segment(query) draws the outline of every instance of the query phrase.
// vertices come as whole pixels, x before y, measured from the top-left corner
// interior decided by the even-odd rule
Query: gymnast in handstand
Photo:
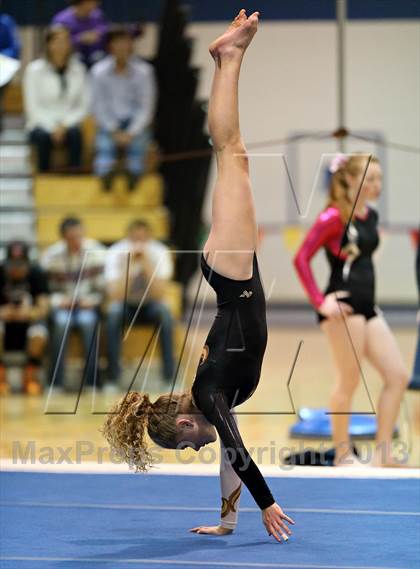
[[[197,450],[220,437],[222,458],[220,472],[222,496],[221,524],[213,527],[203,526],[192,528],[192,532],[222,535],[232,532],[236,525],[242,482],[246,485],[262,513],[262,520],[269,534],[278,541],[287,540],[291,532],[287,524],[294,524],[275,501],[265,480],[243,444],[233,408],[247,401],[257,388],[267,341],[266,306],[256,258],[257,230],[246,152],[239,129],[238,84],[243,56],[258,28],[259,13],[255,12],[249,18],[242,9],[226,32],[210,45],[210,52],[215,61],[215,71],[209,107],[209,128],[217,160],[218,174],[213,196],[212,227],[201,258],[201,268],[204,276],[216,293],[218,312],[207,338],[192,387],[190,392],[163,394],[153,404],[146,393],[131,392],[112,409],[105,422],[103,432],[112,448],[137,470],[146,471],[152,463],[152,457],[146,446],[145,431],[158,446],[172,449],[190,447]]]

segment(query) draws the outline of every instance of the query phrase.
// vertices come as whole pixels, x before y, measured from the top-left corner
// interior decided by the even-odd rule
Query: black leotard
[[[273,497],[261,473],[245,447],[230,409],[246,401],[253,393],[258,385],[263,358],[267,342],[266,306],[264,293],[259,274],[257,259],[254,252],[253,269],[253,276],[246,280],[235,280],[222,276],[209,267],[203,255],[201,259],[201,266],[204,276],[217,294],[217,314],[206,341],[201,359],[192,388],[193,399],[197,407],[215,427],[224,446],[228,451],[229,460],[234,470],[247,487],[260,508],[264,509],[274,503]]]

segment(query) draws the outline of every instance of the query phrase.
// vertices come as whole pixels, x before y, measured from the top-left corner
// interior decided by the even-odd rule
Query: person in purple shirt
[[[108,28],[106,20],[102,11],[99,7],[101,1],[97,0],[70,0],[71,6],[55,15],[52,21],[53,25],[58,24],[67,27],[70,31],[75,51],[79,53],[81,59],[88,68],[101,59],[105,53],[105,35]]]

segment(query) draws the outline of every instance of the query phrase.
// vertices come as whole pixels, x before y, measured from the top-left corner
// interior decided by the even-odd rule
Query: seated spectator
[[[17,241],[9,244],[5,263],[0,266],[0,395],[6,395],[10,390],[6,374],[6,369],[1,358],[3,352],[16,351],[25,351],[27,358],[23,379],[23,392],[32,395],[38,395],[42,392],[39,376],[41,362],[45,349],[48,336],[46,324],[49,304],[48,297],[48,287],[45,273],[36,265],[30,263],[27,245],[22,242]]]
[[[21,47],[16,23],[14,19],[1,11],[1,0],[0,3],[0,54],[6,58],[19,59]],[[0,132],[2,129],[2,119],[3,111],[2,102],[5,90],[13,75],[17,71],[18,67],[17,64],[13,69],[13,73],[7,72],[6,77],[2,77],[5,73],[4,68],[4,62],[2,62],[0,66]]]
[[[51,307],[52,337],[50,378],[56,392],[63,390],[64,366],[66,347],[70,330],[76,329],[80,332],[84,348],[86,363],[86,382],[88,386],[94,386],[96,361],[96,351],[92,347],[99,319],[99,309],[103,299],[104,285],[103,272],[105,256],[105,247],[97,241],[85,238],[84,228],[80,220],[76,218],[70,217],[63,220],[60,226],[61,240],[51,246],[45,251],[41,261],[43,266],[47,272],[51,294]]]
[[[133,56],[133,36],[126,28],[116,27],[108,35],[108,47],[111,54],[92,68],[93,110],[98,126],[96,145],[95,171],[103,180],[105,190],[111,190],[113,175],[118,153],[125,155],[128,174],[128,185],[130,190],[134,190],[138,180],[144,169],[144,159],[150,137],[148,128],[153,118],[156,91],[153,67],[139,58]]]
[[[151,231],[148,223],[142,220],[136,220],[129,225],[127,238],[116,243],[108,250],[105,268],[105,277],[109,303],[107,318],[108,380],[108,387],[115,385],[120,376],[120,361],[123,315],[127,326],[133,324],[150,323],[161,326],[160,333],[160,340],[163,363],[163,377],[168,382],[172,380],[174,372],[173,339],[173,320],[169,309],[164,301],[165,284],[171,278],[173,269],[171,256],[168,248],[163,244],[151,238]]]
[[[72,54],[69,32],[61,26],[56,26],[48,30],[46,37],[46,56],[30,63],[25,70],[23,82],[25,107],[27,122],[31,142],[36,146],[38,154],[38,169],[43,172],[50,170],[51,151],[54,145],[63,145],[68,149],[69,163],[72,168],[77,168],[81,167],[82,151],[82,137],[80,124],[88,114],[89,108],[89,95],[87,78],[85,68]]]
[[[107,31],[107,24],[103,13],[99,7],[101,2],[97,0],[70,0],[71,6],[61,11],[53,18],[52,25],[61,25],[69,29],[74,48],[83,63],[89,68],[105,56],[105,35]]]

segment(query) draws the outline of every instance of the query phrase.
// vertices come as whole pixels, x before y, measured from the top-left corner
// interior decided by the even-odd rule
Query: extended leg
[[[239,127],[238,86],[241,64],[245,51],[257,30],[258,24],[258,12],[246,17],[245,10],[242,10],[227,31],[210,46],[210,51],[215,60],[216,65],[209,107],[209,128],[217,160],[218,174],[213,197],[212,224],[210,234],[204,249],[204,253],[210,265],[218,272],[230,278],[241,280],[251,277],[253,255],[256,245],[257,234],[254,203],[250,184],[247,158]]]
[[[328,339],[335,365],[337,374],[336,384],[330,399],[330,405],[332,429],[332,433],[335,449],[335,466],[352,466],[356,462],[352,456],[352,447],[349,434],[349,422],[352,400],[360,379],[360,362],[365,352],[366,334],[366,322],[364,316],[355,315],[347,318],[345,322],[341,319],[333,319],[325,320],[322,324],[322,328]]]
[[[376,466],[388,466],[397,465],[392,455],[392,441],[393,433],[398,417],[401,401],[408,382],[408,375],[399,349],[395,339],[385,320],[381,316],[369,320],[367,327],[367,357],[371,363],[381,375],[383,382],[383,388],[379,399],[377,420],[378,424],[376,440],[376,452],[372,462]]]

